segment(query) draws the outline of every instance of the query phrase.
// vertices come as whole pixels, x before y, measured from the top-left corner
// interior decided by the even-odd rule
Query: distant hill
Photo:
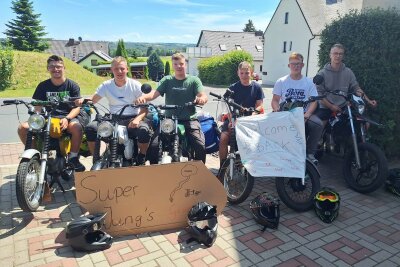
[[[14,51],[14,72],[12,76],[12,86],[4,91],[0,91],[0,98],[5,97],[31,97],[38,83],[50,77],[46,67],[47,59],[50,55],[46,53],[30,52]],[[92,94],[99,85],[108,78],[98,76],[89,71],[72,61],[63,57],[66,69],[66,76],[78,83],[81,89],[81,94],[84,95]]]
[[[165,51],[165,52],[170,51],[176,51],[185,52],[187,47],[193,47],[197,44],[193,44],[187,43],[189,44],[181,43],[156,43],[134,42],[124,42],[129,55],[131,55],[133,50],[137,50],[136,51],[137,56],[146,56],[147,51],[149,47],[153,47],[154,50]],[[114,55],[115,51],[117,47],[117,42],[111,42],[109,43],[110,55]],[[161,53],[160,56],[165,56],[165,54]]]

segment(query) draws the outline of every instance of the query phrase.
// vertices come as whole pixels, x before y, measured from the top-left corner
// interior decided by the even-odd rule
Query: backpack
[[[199,122],[200,120],[201,129],[204,134],[205,138],[205,143],[206,153],[209,154],[219,151],[220,133],[217,124],[214,119],[214,118],[210,116],[211,117],[205,117],[200,119]]]

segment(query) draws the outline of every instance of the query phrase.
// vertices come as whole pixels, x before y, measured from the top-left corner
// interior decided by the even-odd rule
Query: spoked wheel
[[[18,167],[16,178],[16,190],[17,200],[22,210],[31,212],[36,211],[39,207],[42,200],[43,192],[45,183],[40,185],[39,181],[40,177],[40,162],[38,156],[35,156],[30,159],[22,159]]]
[[[222,166],[218,175],[219,180],[223,182],[227,195],[228,201],[233,204],[238,204],[246,200],[250,194],[252,190],[254,183],[254,177],[249,174],[241,162],[240,157],[235,159],[229,159],[225,160]],[[231,172],[231,163],[233,164],[232,173]]]
[[[278,194],[281,200],[290,208],[296,211],[305,211],[310,210],[313,206],[313,200],[315,195],[320,188],[320,176],[318,172],[313,164],[307,161],[306,166],[305,181],[303,186],[302,179],[298,178],[276,177],[276,185]]]
[[[347,154],[344,161],[344,168],[343,170],[346,183],[354,190],[361,193],[370,193],[380,188],[385,181],[388,174],[388,169],[386,157],[379,147],[370,143],[362,143],[358,145],[361,167],[362,168],[357,168],[356,160],[354,150]]]

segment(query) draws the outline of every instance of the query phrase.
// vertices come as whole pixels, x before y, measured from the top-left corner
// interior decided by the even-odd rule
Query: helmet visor
[[[212,219],[208,219],[196,221],[188,221],[189,226],[194,227],[196,227],[200,229],[205,229],[207,226],[209,229],[213,229],[214,228],[216,224],[215,222],[215,218],[210,218]]]
[[[320,201],[324,201],[327,200],[331,202],[337,202],[339,199],[338,195],[336,193],[332,192],[322,191],[323,192],[318,192],[316,196],[316,199]]]

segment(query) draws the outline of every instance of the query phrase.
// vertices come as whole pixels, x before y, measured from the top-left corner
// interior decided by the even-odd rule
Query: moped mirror
[[[313,82],[316,86],[317,85],[321,84],[324,80],[323,76],[322,76],[318,74],[315,76],[314,75]]]
[[[152,89],[150,85],[146,83],[141,86],[141,91],[145,94],[146,94],[150,93]]]

